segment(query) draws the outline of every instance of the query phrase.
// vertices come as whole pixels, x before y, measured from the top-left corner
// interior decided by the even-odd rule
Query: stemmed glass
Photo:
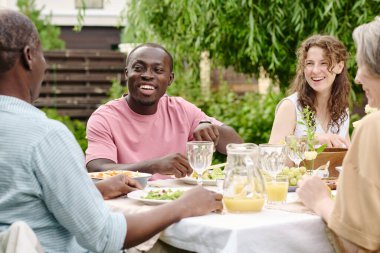
[[[197,182],[198,185],[202,185],[202,175],[205,170],[211,165],[214,149],[214,143],[210,141],[190,141],[192,142],[187,142],[187,155],[189,163],[193,170],[197,172],[198,175]]]
[[[297,167],[298,169],[300,164],[305,158],[305,153],[308,149],[308,144],[306,136],[300,136],[290,135],[285,137],[285,141],[287,146],[287,154],[290,160],[292,160]]]

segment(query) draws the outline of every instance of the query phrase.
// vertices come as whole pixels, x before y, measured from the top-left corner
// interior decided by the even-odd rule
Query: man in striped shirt
[[[121,249],[131,247],[146,240],[169,225],[185,217],[200,215],[222,208],[221,200],[222,196],[199,187],[186,192],[183,197],[168,204],[160,206],[148,212],[126,216],[120,213],[111,213],[105,204],[99,191],[94,185],[87,175],[82,152],[74,137],[64,125],[48,118],[31,104],[38,97],[46,66],[36,28],[26,16],[14,11],[1,9],[0,14],[0,158],[0,232],[7,229],[13,223],[20,220],[25,222],[33,229],[46,252],[117,252]],[[111,197],[121,194],[107,191],[107,186],[103,185],[100,190],[104,189]],[[137,185],[127,179],[124,183],[132,187]]]

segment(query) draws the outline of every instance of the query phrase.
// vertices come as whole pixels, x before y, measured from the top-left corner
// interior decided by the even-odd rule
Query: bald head
[[[29,18],[22,14],[18,12],[10,10],[4,9],[0,9],[0,74],[4,73],[13,67],[16,61],[20,56],[24,47],[28,45],[32,47],[37,46],[39,42],[38,33],[36,28]]]

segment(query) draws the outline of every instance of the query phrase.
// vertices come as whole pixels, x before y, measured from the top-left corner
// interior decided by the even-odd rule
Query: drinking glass
[[[202,185],[202,175],[205,170],[211,165],[214,149],[214,143],[210,141],[190,141],[192,142],[187,142],[187,155],[189,163],[193,170],[197,172],[198,175],[197,182],[198,185]]]
[[[261,168],[273,178],[275,178],[279,171],[285,166],[286,158],[286,146],[281,144],[260,144],[259,146],[260,158],[260,162]]]
[[[285,141],[287,146],[287,154],[290,160],[292,160],[297,167],[298,169],[300,164],[302,160],[303,161],[305,157],[305,153],[308,149],[308,144],[306,136],[298,136],[290,135],[285,137]]]
[[[268,204],[281,204],[286,202],[288,191],[288,187],[289,185],[288,180],[288,176],[284,175],[277,175],[276,177],[271,179],[267,179],[266,183],[267,201]]]

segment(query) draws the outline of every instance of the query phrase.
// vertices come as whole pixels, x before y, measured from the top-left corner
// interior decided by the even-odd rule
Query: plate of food
[[[151,189],[139,190],[133,191],[127,194],[127,197],[131,199],[137,200],[149,205],[155,205],[167,203],[179,198],[187,189],[183,188],[164,188],[160,189]]]
[[[336,190],[337,186],[337,178],[333,177],[328,177],[330,178],[324,178],[322,179],[328,187],[332,190]]]
[[[178,180],[183,182],[187,184],[189,184],[196,185],[197,183],[197,179],[191,176],[190,177],[186,177],[178,179]],[[202,185],[207,186],[215,186],[217,185],[216,180],[208,179],[203,179],[202,181]]]
[[[149,178],[153,175],[152,174],[139,172],[132,171],[118,170],[108,170],[108,171],[88,173],[90,177],[91,178],[95,180],[102,180],[116,175],[123,174],[128,176],[134,179],[139,182],[142,186],[143,187],[145,187]]]
[[[202,175],[202,184],[208,186],[216,186],[217,184],[217,179],[224,179],[224,174],[221,168],[222,167],[226,165],[227,164],[217,164],[219,165],[214,165],[209,167]],[[197,172],[194,171],[189,177],[186,177],[178,179],[179,180],[187,184],[189,184],[196,185],[198,176]]]
[[[333,177],[328,177],[330,178],[322,178],[322,179],[328,187],[332,190],[336,190],[337,184],[337,179]],[[299,186],[289,186],[288,188],[288,192],[295,192],[298,187]]]

